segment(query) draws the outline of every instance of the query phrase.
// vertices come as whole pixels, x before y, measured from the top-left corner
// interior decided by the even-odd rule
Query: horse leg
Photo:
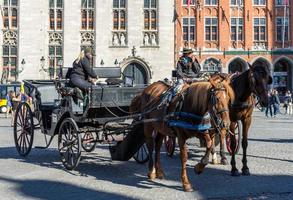
[[[247,118],[246,117],[243,121],[242,119],[243,129],[243,136],[242,140],[243,156],[242,162],[243,164],[242,171],[242,175],[246,175],[246,176],[250,175],[250,173],[249,169],[247,165],[247,155],[248,139],[248,131],[251,124],[251,118],[252,120],[251,116]]]
[[[153,150],[154,146],[153,131],[154,131],[153,128],[148,128],[150,127],[145,126],[144,133],[145,131],[145,141],[148,149],[149,155],[148,172],[148,174],[147,175],[150,180],[154,180],[156,178],[156,174],[153,159]]]
[[[186,168],[186,164],[188,156],[187,151],[186,138],[180,134],[183,134],[181,133],[180,133],[176,135],[178,135],[178,142],[180,150],[180,155],[182,167],[181,176],[183,186],[184,190],[184,191],[189,192],[193,191],[192,186],[189,181],[187,174]]]
[[[220,140],[220,148],[221,164],[224,165],[228,165],[228,163],[227,159],[225,155],[225,142],[226,134],[230,134],[226,132],[229,130],[222,131],[224,130],[221,131]]]
[[[206,142],[206,151],[204,156],[201,160],[200,163],[197,164],[194,168],[194,169],[197,174],[201,174],[203,171],[205,167],[208,163],[209,162],[209,158],[212,148],[212,141],[208,132],[205,132],[203,136]]]
[[[216,141],[214,140],[216,140],[216,136],[214,132],[211,132],[212,138],[211,137],[212,141],[212,146],[211,150],[212,158],[212,164],[217,165],[218,163],[217,154],[215,149],[215,145]]]
[[[232,167],[231,171],[231,175],[234,176],[238,176],[240,175],[236,166],[235,156],[236,152],[235,154],[236,146],[236,138],[234,134],[231,134],[231,141],[229,142],[231,142],[230,146],[231,144],[232,153],[231,158],[231,162],[230,162]],[[235,133],[235,127],[237,122],[231,122],[230,129],[232,133]]]
[[[163,141],[163,140],[165,136],[161,134],[158,131],[158,133],[155,140],[155,162],[156,174],[156,178],[163,179],[164,177],[165,176],[163,171],[161,167],[160,158],[160,151]]]

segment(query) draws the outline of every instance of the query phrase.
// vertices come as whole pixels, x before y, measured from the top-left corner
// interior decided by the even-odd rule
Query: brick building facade
[[[242,71],[248,68],[248,62],[252,65],[259,62],[265,64],[271,71],[274,76],[274,86],[282,93],[288,88],[293,90],[293,83],[292,79],[293,75],[293,14],[293,4],[286,0],[191,0],[191,4],[186,0],[175,0],[175,61],[177,60],[183,47],[188,47],[193,48],[203,71],[216,71],[229,72]]]

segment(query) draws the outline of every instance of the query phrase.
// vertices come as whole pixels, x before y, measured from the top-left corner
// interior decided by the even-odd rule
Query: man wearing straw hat
[[[196,78],[201,69],[200,65],[197,60],[196,58],[192,57],[193,50],[188,48],[183,48],[183,54],[179,59],[177,63],[177,75],[178,79],[182,79],[185,81],[189,81],[193,79],[194,78]]]

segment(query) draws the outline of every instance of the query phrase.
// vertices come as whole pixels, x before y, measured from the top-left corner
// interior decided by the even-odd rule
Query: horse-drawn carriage
[[[127,86],[119,81],[112,81],[121,78],[121,73],[120,68],[113,68],[105,67],[96,69],[100,78],[108,78],[113,84],[103,84],[93,85],[83,100],[79,99],[74,95],[66,77],[66,71],[69,69],[63,69],[63,79],[55,80],[24,80],[25,92],[33,99],[32,106],[25,102],[19,104],[16,112],[14,126],[14,138],[17,151],[20,155],[25,156],[29,154],[33,145],[34,133],[35,129],[40,129],[45,136],[46,146],[41,148],[46,148],[50,146],[54,136],[58,136],[58,148],[63,165],[68,169],[74,169],[78,164],[81,157],[81,153],[82,149],[87,152],[93,151],[97,142],[110,144],[110,150],[112,159],[117,160],[129,160],[137,152],[143,152],[138,150],[144,143],[143,129],[139,126],[143,125],[133,120],[133,116],[128,113],[129,106],[133,97],[144,89],[146,85],[131,86]],[[146,155],[140,155],[136,154],[135,159],[139,162],[143,162]]]

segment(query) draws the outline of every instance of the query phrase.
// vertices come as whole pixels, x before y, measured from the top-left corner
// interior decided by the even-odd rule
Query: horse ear
[[[268,83],[269,85],[272,84],[273,80],[272,81],[272,76],[269,76]]]

